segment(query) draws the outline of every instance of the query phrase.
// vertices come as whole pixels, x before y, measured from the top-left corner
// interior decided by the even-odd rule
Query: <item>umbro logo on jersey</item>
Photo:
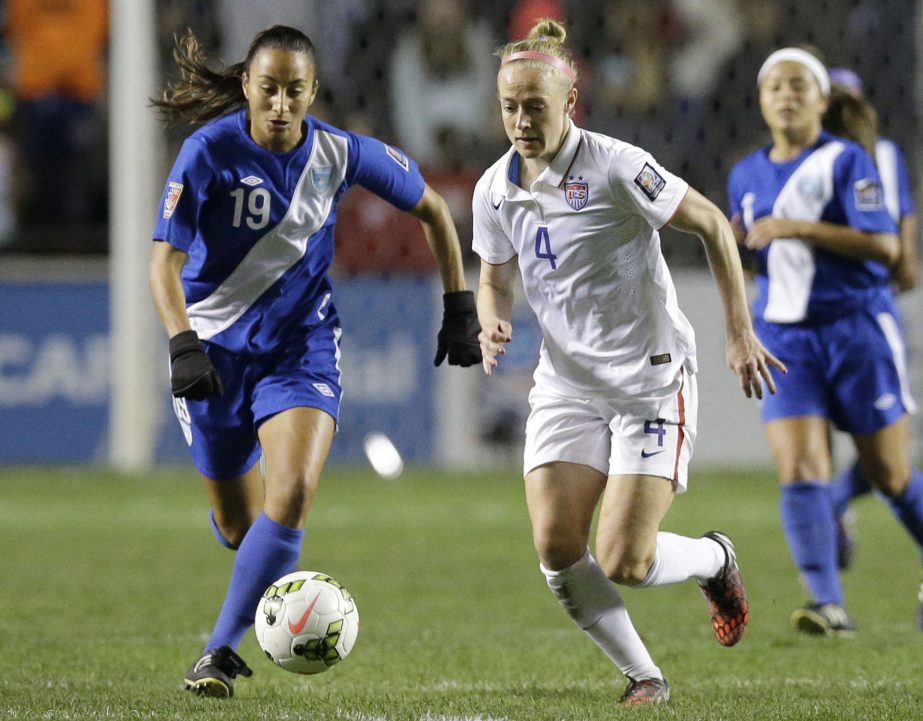
[[[645,194],[651,201],[655,200],[666,185],[666,181],[649,163],[645,163],[641,171],[633,181]]]
[[[385,148],[388,155],[395,162],[407,173],[409,170],[409,162],[406,156],[399,150],[389,145],[385,144]]]
[[[257,177],[250,174],[248,177],[242,178],[240,182],[252,187],[264,183],[263,179]]]
[[[312,383],[313,387],[323,395],[327,397],[334,398],[335,394],[327,384],[321,383]]]

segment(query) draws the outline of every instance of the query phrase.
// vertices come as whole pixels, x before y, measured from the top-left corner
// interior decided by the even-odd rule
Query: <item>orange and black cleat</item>
[[[725,534],[712,530],[702,536],[717,542],[725,552],[725,563],[722,569],[715,577],[700,585],[702,591],[709,603],[713,629],[719,643],[727,647],[735,645],[741,638],[749,622],[749,600],[740,575],[733,544]]]

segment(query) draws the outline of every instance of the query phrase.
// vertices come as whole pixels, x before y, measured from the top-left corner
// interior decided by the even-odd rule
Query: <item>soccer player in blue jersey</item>
[[[756,330],[766,345],[790,370],[776,378],[778,393],[762,400],[762,417],[781,483],[780,510],[784,534],[811,596],[809,604],[793,613],[792,620],[801,632],[850,636],[856,628],[846,611],[837,565],[833,506],[827,485],[831,474],[827,427],[829,421],[853,436],[861,469],[872,485],[888,497],[892,510],[918,544],[923,545],[923,476],[908,463],[908,417],[915,407],[907,386],[904,346],[888,269],[898,260],[901,251],[874,161],[860,145],[823,131],[822,120],[831,87],[827,70],[817,58],[800,48],[784,48],[768,56],[758,75],[761,112],[773,142],[745,158],[733,168],[727,186],[739,242],[758,257]]]
[[[897,292],[907,292],[915,287],[918,275],[918,261],[917,257],[918,227],[909,175],[902,151],[894,141],[878,135],[877,113],[864,96],[862,82],[853,71],[843,68],[831,68],[830,73],[832,84],[830,102],[823,119],[824,127],[833,133],[857,141],[865,147],[875,159],[881,178],[887,210],[898,227],[901,250],[899,261],[892,269],[892,283]],[[854,522],[847,506],[855,498],[868,493],[871,489],[858,463],[853,463],[835,476],[830,485],[837,521],[837,541],[839,566],[844,569],[849,567],[853,552],[852,529]],[[921,585],[917,617],[918,626],[923,627],[923,585]]]
[[[171,382],[175,409],[210,500],[213,531],[220,543],[238,551],[225,599],[205,650],[184,676],[187,689],[204,696],[233,696],[233,678],[252,674],[235,649],[251,623],[261,594],[270,583],[293,569],[301,552],[305,521],[334,435],[341,396],[339,363],[341,331],[330,277],[336,205],[344,191],[358,183],[420,220],[445,286],[444,313],[435,362],[469,366],[481,361],[474,295],[465,289],[460,248],[451,216],[443,199],[425,183],[416,164],[396,147],[326,125],[307,114],[318,88],[314,47],[308,37],[291,27],[275,26],[257,34],[244,61],[219,72],[210,70],[193,34],[179,41],[174,55],[183,77],[153,102],[167,119],[205,124],[185,141],[168,178],[157,220],[150,263],[150,282],[154,304],[170,338]],[[259,458],[265,462],[265,478],[261,477]]]

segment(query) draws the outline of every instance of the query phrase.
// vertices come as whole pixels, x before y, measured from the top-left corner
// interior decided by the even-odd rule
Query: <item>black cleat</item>
[[[725,553],[725,563],[721,570],[715,577],[699,585],[709,604],[713,630],[718,641],[722,645],[728,647],[735,645],[741,638],[749,622],[749,599],[741,578],[733,544],[725,534],[713,530],[703,535],[719,544]]]
[[[643,705],[667,703],[670,699],[670,692],[667,680],[652,678],[637,680],[629,679],[629,683],[621,697],[619,703],[625,705]]]
[[[842,637],[853,637],[856,633],[856,626],[842,607],[833,603],[821,605],[812,603],[793,612],[791,619],[797,629],[802,632],[809,634]]]
[[[217,698],[231,698],[234,693],[233,679],[239,675],[249,678],[253,673],[240,656],[227,645],[218,648],[205,651],[186,673],[185,678],[185,689],[198,695]]]

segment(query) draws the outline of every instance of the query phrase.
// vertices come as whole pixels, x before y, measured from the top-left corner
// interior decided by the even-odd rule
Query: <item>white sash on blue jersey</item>
[[[886,206],[890,215],[897,225],[901,218],[897,157],[896,148],[892,142],[880,139],[876,142],[875,151],[875,158],[882,184]]]
[[[768,298],[763,317],[770,322],[789,323],[802,321],[806,316],[815,270],[813,245],[797,238],[780,238],[772,241],[768,250]],[[833,178],[833,164],[845,147],[843,143],[834,141],[824,145],[805,158],[782,188],[773,206],[773,217],[813,222],[819,221],[824,208],[834,195]]]
[[[258,240],[236,268],[214,292],[187,308],[191,326],[201,339],[208,339],[227,329],[238,319],[276,282],[305,255],[309,239],[322,227],[331,211],[336,193],[344,179],[347,167],[347,138],[316,129],[310,158],[300,177],[287,212],[279,224]],[[324,179],[322,183],[316,182],[311,173]]]

